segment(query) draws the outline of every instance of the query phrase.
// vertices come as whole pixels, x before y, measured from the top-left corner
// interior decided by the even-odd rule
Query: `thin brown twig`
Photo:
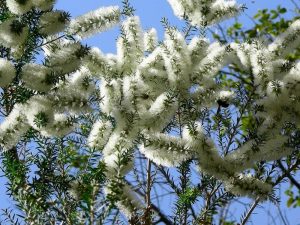
[[[239,225],[245,225],[246,223],[249,219],[254,210],[258,204],[260,200],[260,197],[257,197],[251,206],[246,215],[241,222],[241,224]]]

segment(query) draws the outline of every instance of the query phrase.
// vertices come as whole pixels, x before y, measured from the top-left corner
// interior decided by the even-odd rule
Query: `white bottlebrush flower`
[[[271,52],[261,46],[257,46],[260,49],[255,49],[257,48],[253,44],[252,49],[250,56],[250,60],[256,84],[260,84],[264,85],[269,81],[273,79],[273,69],[271,66],[272,59],[271,56]]]
[[[158,44],[158,40],[157,33],[156,29],[152,28],[151,29],[146,32],[145,31],[144,38],[145,51],[151,52],[155,49]]]
[[[193,157],[192,151],[185,149],[185,143],[181,138],[159,133],[160,134],[150,134],[146,132],[146,139],[145,143],[139,146],[139,151],[147,158],[159,165],[170,167],[174,167],[185,161]]]
[[[54,105],[56,106],[56,110],[63,112],[65,111],[76,114],[82,112],[86,112],[90,110],[90,108],[88,100],[91,94],[95,89],[95,87],[91,80],[91,76],[89,70],[85,67],[81,67],[80,69],[73,73],[66,79],[60,82],[56,85],[57,89],[53,94],[54,99],[53,100]]]
[[[28,63],[23,66],[22,71],[22,79],[25,83],[25,86],[33,90],[41,91],[42,92],[46,92],[50,90],[54,85],[56,81],[52,71],[51,70],[51,69],[43,65],[36,64],[32,63]]]
[[[11,48],[15,48],[20,45],[23,44],[27,37],[28,33],[28,27],[22,24],[17,20],[13,18],[11,18],[6,20],[0,24],[0,45],[1,43],[4,47]]]
[[[46,11],[50,10],[52,9],[54,4],[55,4],[56,0],[31,0],[33,5],[41,10]]]
[[[266,90],[266,94],[267,92],[268,97],[272,98],[276,98],[274,100],[280,95],[283,94],[283,93],[285,89],[285,83],[283,81],[277,80],[274,80],[270,81],[267,85]]]
[[[148,85],[151,90],[151,93],[158,95],[164,92],[165,91],[165,87],[169,85],[167,70],[166,72],[165,66],[165,62],[163,58],[163,52],[162,48],[158,47],[146,57],[142,60],[142,61],[138,66],[136,74],[144,81],[146,85]]]
[[[276,55],[283,57],[290,53],[298,46],[299,46],[300,40],[300,20],[298,19],[291,24],[286,31],[277,37],[276,38],[273,43],[271,43],[268,47],[269,51],[273,52]]]
[[[240,6],[238,5],[237,4],[235,0],[215,0],[211,5],[210,12],[206,19],[209,25],[210,24],[214,24],[226,19],[234,16],[238,14],[240,10]]]
[[[30,11],[33,6],[32,0],[19,1],[17,0],[6,0],[6,4],[10,12],[11,12],[15,14],[20,15],[24,14],[29,11]]]
[[[69,20],[69,18],[68,14],[64,11],[55,10],[57,11],[53,11],[45,13],[40,17],[40,22],[39,26],[40,28],[39,30],[41,34],[46,35],[50,35],[55,34],[64,30],[65,27]]]
[[[144,51],[143,34],[139,18],[140,17],[134,16],[128,18],[122,23],[121,28],[121,35],[117,41],[117,52],[118,62],[123,74],[131,74],[141,60],[144,55]]]
[[[60,113],[58,114],[54,114],[53,122],[52,120],[47,126],[40,128],[41,132],[42,135],[46,137],[54,137],[52,136],[58,137],[62,137],[70,133],[73,129],[74,128],[72,122],[71,122],[69,117],[65,114]]]
[[[92,148],[99,148],[99,149],[103,148],[106,143],[108,140],[110,135],[111,135],[113,128],[111,121],[107,121],[99,120],[95,123],[94,123],[88,138],[87,141],[88,145]]]
[[[285,77],[284,75],[283,81],[285,84],[285,86],[290,94],[292,94],[296,96],[300,96],[300,62],[298,62],[289,72]]]
[[[119,80],[113,80],[109,82],[108,82],[104,80],[101,81],[100,91],[101,97],[103,97],[100,103],[100,107],[102,112],[115,116],[117,111],[118,112],[119,112],[119,108],[115,106],[121,105],[120,104],[122,100],[122,81],[118,79]]]
[[[227,18],[233,16],[239,12],[240,8],[235,1],[231,0],[232,1],[220,0],[208,1],[204,2],[195,0],[168,0],[173,10],[175,15],[182,19],[187,17],[190,21],[192,25],[202,27],[202,26],[211,25]]]
[[[88,48],[83,46],[78,42],[61,42],[56,48],[49,50],[49,54],[47,58],[47,66],[51,67],[52,68],[59,73],[64,74],[70,73],[74,72],[79,69],[80,66],[82,61],[82,58],[88,54]]]
[[[126,161],[125,163],[121,164],[120,163],[122,160],[123,159],[119,157],[125,157],[122,155],[122,151],[120,152],[115,152],[109,155],[103,155],[103,162],[105,163],[106,169],[106,176],[111,177],[115,176],[117,171],[118,172],[121,174],[119,175],[126,175],[133,167],[133,160]],[[124,152],[126,155],[126,151],[127,151],[125,148]]]
[[[70,76],[68,80],[70,88],[69,89],[75,91],[77,95],[80,95],[88,97],[94,90],[95,87],[90,80],[91,76],[90,72],[86,67],[82,66],[79,70],[72,74]]]
[[[287,137],[278,134],[269,139],[264,142],[257,146],[257,145],[254,141],[250,141],[246,143],[236,150],[228,154],[225,158],[225,161],[232,171],[239,172],[249,168],[253,167],[255,162],[266,161],[271,161],[276,160],[291,153],[290,149],[284,146],[287,141]]]
[[[95,34],[106,30],[112,27],[118,23],[120,19],[120,10],[118,6],[112,6],[108,7],[103,7],[71,20],[70,24],[68,28],[68,33],[79,36],[81,38],[86,38]]]
[[[248,196],[252,198],[256,198],[258,197],[262,198],[266,198],[270,193],[272,190],[272,185],[264,182],[255,178],[250,174],[245,175],[243,174],[239,174],[224,180],[225,188],[232,193],[236,195],[244,196]]]
[[[191,79],[200,84],[203,83],[202,80],[204,78],[213,78],[220,70],[222,68],[226,65],[227,61],[226,60],[226,48],[219,43],[215,43],[211,44],[207,49],[206,55],[195,68],[193,72],[192,71]]]
[[[185,125],[182,130],[182,137],[186,144],[186,148],[190,149],[194,149],[204,140],[205,136],[204,130],[202,125],[198,122],[196,122],[190,126]],[[195,141],[196,140],[198,141]]]
[[[136,111],[137,109],[136,105],[137,103],[137,95],[139,87],[138,81],[135,76],[128,76],[124,77],[122,85],[123,87],[122,94],[123,92],[123,99],[122,104],[127,111],[132,112]]]
[[[54,116],[54,110],[52,106],[51,100],[44,96],[38,95],[36,95],[31,98],[26,104],[24,108],[26,112],[26,114],[27,120],[31,127],[32,127],[37,130],[41,130],[44,127],[49,126],[52,122],[53,124]]]
[[[116,186],[122,189],[118,192],[118,198],[121,200],[116,202],[116,205],[121,212],[128,218],[131,218],[133,214],[134,213],[140,210],[143,210],[145,207],[142,202],[138,195],[132,190],[130,186],[124,183],[122,183],[119,185]],[[109,194],[113,194],[112,191],[108,184],[104,189],[104,193],[107,195]]]
[[[209,40],[205,38],[193,37],[188,46],[188,49],[193,66],[194,64],[198,64],[201,59],[207,54],[206,52],[209,45]]]
[[[171,29],[165,33],[165,40],[163,46],[163,55],[165,66],[171,86],[172,87],[176,86],[182,90],[186,90],[189,84],[189,71],[191,67],[191,61],[190,57],[189,52],[187,48],[186,42],[182,33],[176,30],[171,30]]]
[[[176,99],[165,92],[158,96],[152,104],[148,111],[147,111],[145,115],[141,115],[143,122],[142,122],[144,125],[152,130],[161,131],[170,120],[175,114],[176,111],[178,106],[178,102],[177,99]]]
[[[0,59],[0,87],[4,87],[10,84],[14,78],[16,74],[16,71],[14,65],[9,61],[5,59],[1,58]]]
[[[132,144],[133,138],[127,135],[126,135],[124,131],[121,131],[117,129],[115,129],[110,136],[103,150],[103,154],[108,156],[109,155],[110,155],[117,151],[117,149],[123,149],[121,150],[127,149],[127,150],[132,148],[133,146],[133,142]]]
[[[116,67],[116,60],[113,60],[112,56],[111,58],[110,58],[102,52],[99,48],[96,47],[92,47],[89,52],[84,58],[83,61],[83,65],[89,69],[93,76],[98,77],[96,78],[103,77],[108,77],[115,73]]]
[[[25,115],[24,106],[20,104],[16,104],[13,109],[10,113],[0,125],[0,145],[2,148],[2,150],[8,150],[17,144],[23,134],[28,130],[30,126],[28,125],[27,120]]]
[[[230,46],[233,50],[233,52],[234,50],[233,55],[234,53],[233,60],[230,61],[238,66],[238,68],[239,68],[246,71],[249,71],[251,67],[250,56],[251,50],[251,46],[247,43],[238,44],[240,43],[231,43]]]

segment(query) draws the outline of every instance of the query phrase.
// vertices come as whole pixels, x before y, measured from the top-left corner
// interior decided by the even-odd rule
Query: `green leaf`
[[[294,203],[294,199],[293,198],[289,198],[287,202],[287,207],[289,207]]]

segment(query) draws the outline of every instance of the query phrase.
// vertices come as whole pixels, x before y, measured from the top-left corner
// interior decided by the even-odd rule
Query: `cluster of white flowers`
[[[51,35],[55,34],[64,30],[69,20],[68,15],[63,11],[57,10],[55,11],[47,12],[40,17],[40,33],[46,35]]]
[[[121,200],[116,203],[116,205],[127,218],[131,218],[134,213],[144,208],[145,207],[142,201],[137,194],[133,191],[129,185],[125,183],[121,183],[118,187],[122,187],[122,192],[120,192],[120,196],[117,197],[121,199]],[[112,194],[112,190],[108,187],[106,187],[105,186],[104,191],[106,195],[111,194]]]
[[[71,34],[79,36],[81,38],[85,38],[106,30],[112,27],[118,23],[120,19],[120,11],[118,7],[119,6],[113,6],[109,7],[104,7],[90,12],[86,14],[72,20],[71,20],[70,24],[68,28],[68,32]]]
[[[53,73],[50,68],[43,65],[31,63],[27,63],[29,64],[24,65],[22,69],[22,79],[25,83],[25,86],[31,89],[43,92],[47,92],[55,85],[52,83],[54,78],[52,75]]]
[[[44,11],[49,10],[52,8],[55,2],[55,0],[26,0],[22,1],[16,0],[6,0],[6,4],[10,11],[15,14],[20,15],[21,15],[28,12],[29,11],[34,7]]]
[[[140,24],[140,19],[136,16],[132,16],[134,17],[130,17],[123,22],[121,26],[121,35],[117,41],[117,55],[118,65],[120,69],[123,74],[131,74],[135,68],[141,60],[143,56],[144,45],[143,42],[143,35]]]
[[[152,28],[146,32],[144,36],[145,50],[149,52],[152,52],[155,48],[157,46],[158,42],[157,32],[156,29]]]
[[[184,19],[187,17],[190,21],[192,25],[197,26],[202,26],[211,25],[219,22],[225,19],[233,16],[240,11],[240,7],[236,4],[235,0],[211,0],[207,1],[189,0],[168,0],[168,1],[172,8],[174,12],[174,14],[180,18]]]
[[[16,71],[14,66],[9,60],[3,59],[1,57],[0,62],[0,87],[4,87],[11,83],[14,78],[16,74]]]
[[[83,57],[86,53],[86,51],[85,47],[80,44],[79,42],[67,41],[62,41],[59,43],[57,43],[55,48],[51,49],[49,49],[47,57],[47,66],[51,67],[52,69],[57,71],[59,73],[64,74],[71,73],[75,71],[80,67],[81,61]]]
[[[8,150],[16,145],[24,133],[28,130],[30,126],[27,124],[24,108],[22,105],[16,104],[13,109],[10,113],[0,125],[0,139],[1,145],[4,151]]]
[[[47,93],[46,94],[34,95],[25,104],[16,104],[9,115],[5,118],[4,122],[0,125],[1,134],[0,136],[2,148],[5,150],[10,148],[18,142],[23,134],[31,127],[41,132],[41,134],[48,137],[53,136],[63,136],[69,134],[74,128],[73,123],[71,119],[79,113],[90,109],[88,105],[88,99],[95,88],[91,80],[87,79],[90,75],[89,71],[84,67],[67,77],[64,82],[60,82],[54,85],[44,84],[48,70],[49,69],[41,65],[29,63],[23,67],[22,75],[27,87]],[[29,78],[33,76],[37,76],[37,80]],[[51,87],[54,87],[52,91]]]
[[[28,33],[28,27],[20,23],[17,19],[13,18],[9,18],[0,24],[0,31],[1,29],[0,36],[0,44],[8,48],[15,48],[20,45],[23,44],[27,37]]]
[[[145,143],[140,146],[139,147],[140,152],[144,154],[148,158],[156,164],[165,166],[169,167],[173,167],[177,166],[188,159],[192,158],[192,155],[188,148],[185,148],[185,144],[183,140],[177,137],[174,137],[166,134],[162,134],[143,132],[146,140]]]
[[[289,154],[291,150],[286,147],[287,138],[281,135],[280,131],[285,121],[299,124],[300,102],[300,62],[291,68],[284,58],[288,50],[299,44],[299,21],[294,22],[289,29],[268,46],[257,39],[251,43],[233,43],[226,46],[219,43],[210,43],[207,39],[195,37],[188,43],[182,33],[173,28],[166,29],[164,42],[158,43],[155,29],[144,32],[137,16],[130,16],[121,23],[121,34],[117,41],[117,54],[104,54],[97,48],[87,49],[78,42],[64,39],[56,40],[57,36],[53,36],[53,41],[45,46],[46,65],[27,64],[23,67],[21,77],[27,87],[44,93],[31,97],[25,104],[16,106],[0,126],[1,145],[5,150],[17,143],[22,134],[30,127],[38,130],[45,136],[61,136],[70,133],[73,125],[68,118],[89,110],[89,98],[96,88],[91,79],[100,80],[100,108],[102,113],[114,118],[114,125],[109,121],[98,120],[92,127],[88,140],[88,146],[101,149],[106,166],[108,179],[113,180],[116,175],[125,176],[132,167],[134,160],[132,156],[136,147],[136,140],[142,141],[137,147],[143,154],[157,164],[165,166],[175,166],[188,159],[196,159],[200,170],[223,181],[229,191],[242,195],[266,197],[271,189],[271,185],[245,174],[245,170],[252,167],[255,162],[263,160],[276,160]],[[267,136],[262,143],[250,140],[225,156],[221,156],[213,139],[210,139],[197,119],[187,118],[182,119],[183,126],[182,137],[175,137],[165,133],[164,129],[176,115],[181,101],[193,101],[197,110],[206,107],[214,110],[216,100],[224,106],[232,103],[235,96],[233,91],[221,88],[214,79],[222,68],[232,63],[253,74],[257,93],[260,99],[256,103],[261,105],[264,111],[258,115],[265,120],[258,129],[257,136]],[[234,1],[217,0],[203,1],[169,0],[177,16],[182,17],[187,16],[193,25],[199,26],[215,23],[238,12],[239,8]],[[77,34],[81,39],[111,27],[120,20],[120,10],[116,7],[106,7],[89,13],[73,20],[65,31],[70,34]],[[124,193],[121,200],[117,203],[122,211],[129,216],[133,208],[139,208],[141,205],[128,186],[124,185]],[[0,65],[0,75],[5,77],[1,86],[6,86],[13,78],[15,73],[13,65],[2,59]],[[65,23],[58,29],[43,30],[46,25],[58,16],[60,12],[53,12],[54,18],[49,11],[41,19],[41,32],[48,34],[61,31]],[[12,45],[11,36],[0,33],[0,43],[7,47]],[[0,24],[11,35],[10,28],[11,20]],[[57,75],[66,78],[49,84],[49,75],[53,80]],[[22,9],[18,8],[14,12],[23,13],[28,9],[26,3]],[[17,135],[11,135],[12,129],[17,129]],[[126,162],[122,163],[122,158],[126,158]],[[8,1],[11,6],[15,1]],[[26,109],[26,115],[21,114]],[[107,193],[111,191],[108,186]],[[19,37],[18,43],[22,42]]]
[[[89,146],[93,148],[99,148],[99,149],[103,148],[107,141],[113,129],[113,126],[110,120],[105,122],[101,120],[100,120],[95,123],[94,124],[87,141]]]

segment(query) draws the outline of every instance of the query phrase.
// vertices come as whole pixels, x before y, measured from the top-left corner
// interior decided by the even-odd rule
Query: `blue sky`
[[[175,25],[182,26],[182,22],[173,16],[172,10],[166,0],[132,0],[130,1],[136,10],[136,15],[140,16],[143,28],[146,29],[154,27],[158,30],[160,39],[163,37],[163,30],[160,21],[162,17],[167,17],[172,24]],[[121,0],[62,0],[58,0],[56,7],[58,9],[62,9],[71,13],[71,15],[75,17],[102,6],[117,5],[121,5]],[[290,9],[293,9],[293,4],[288,0],[237,0],[238,3],[246,4],[247,8],[243,14],[237,19],[247,27],[252,26],[252,22],[248,19],[247,15],[252,16],[260,9],[267,8],[276,8],[276,6],[280,4]],[[108,53],[110,52],[115,53],[115,43],[118,33],[118,27],[111,30],[95,36],[84,41],[86,43],[91,46],[97,46],[104,52]],[[267,215],[267,208],[275,217],[278,216],[278,210],[274,205],[267,203],[263,204],[265,210],[261,207],[257,209],[252,217],[253,224],[264,225],[273,224],[271,217]],[[286,203],[286,199],[281,190],[280,194],[283,198],[282,202],[280,206],[289,219],[291,225],[295,225],[300,224],[300,208],[296,209],[288,209],[285,207]],[[5,194],[5,190],[4,185],[5,179],[1,178],[0,181],[0,208],[11,206],[11,203],[9,199]],[[236,217],[239,218],[245,207],[239,204],[234,204],[232,210]],[[231,23],[229,20],[221,25],[223,26],[227,26]],[[283,185],[281,189],[285,190],[288,185]],[[245,200],[245,201],[249,202],[249,200]]]

